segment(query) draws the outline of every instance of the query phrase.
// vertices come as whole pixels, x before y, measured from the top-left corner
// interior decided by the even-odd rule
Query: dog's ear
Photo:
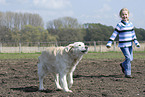
[[[66,46],[65,50],[66,52],[70,52],[73,47],[74,49],[74,45],[72,44],[68,44],[70,45]]]

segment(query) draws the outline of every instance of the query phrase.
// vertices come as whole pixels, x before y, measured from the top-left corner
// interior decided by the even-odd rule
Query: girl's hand
[[[107,48],[111,48],[111,46],[106,46]]]
[[[137,45],[137,47],[140,47],[140,45]]]

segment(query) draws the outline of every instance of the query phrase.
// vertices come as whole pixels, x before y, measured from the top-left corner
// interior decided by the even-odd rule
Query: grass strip
[[[123,55],[122,52],[89,52],[89,53],[84,55],[83,58],[84,59],[120,59],[125,57]],[[39,57],[41,53],[0,53],[0,59],[37,59],[38,57],[38,55]],[[135,50],[134,55],[134,59],[145,59],[145,52],[136,52]]]

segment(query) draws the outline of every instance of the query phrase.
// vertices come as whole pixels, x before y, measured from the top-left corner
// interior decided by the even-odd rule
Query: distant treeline
[[[115,29],[111,26],[101,25],[103,24],[97,23],[93,23],[79,24],[77,19],[70,17],[64,17],[49,21],[47,23],[46,29],[44,28],[44,24],[43,19],[38,15],[40,14],[23,13],[5,12],[0,12],[0,42],[41,42],[60,41],[108,41],[109,37],[110,37],[114,30]],[[139,41],[145,41],[145,29],[139,28],[135,28],[136,34]]]

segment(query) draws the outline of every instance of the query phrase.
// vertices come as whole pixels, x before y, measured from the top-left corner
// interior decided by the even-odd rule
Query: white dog
[[[65,47],[58,47],[50,49],[46,50],[48,51],[43,51],[40,57],[39,56],[38,68],[39,84],[39,90],[44,90],[43,83],[43,79],[45,75],[49,72],[50,72],[54,75],[55,79],[55,82],[57,89],[65,90],[63,91],[68,92],[72,92],[72,91],[68,89],[72,86],[73,82],[73,73],[77,65],[82,58],[84,54],[86,54],[88,51],[88,47],[83,44],[85,43],[80,42],[76,42],[74,43],[69,45]]]

